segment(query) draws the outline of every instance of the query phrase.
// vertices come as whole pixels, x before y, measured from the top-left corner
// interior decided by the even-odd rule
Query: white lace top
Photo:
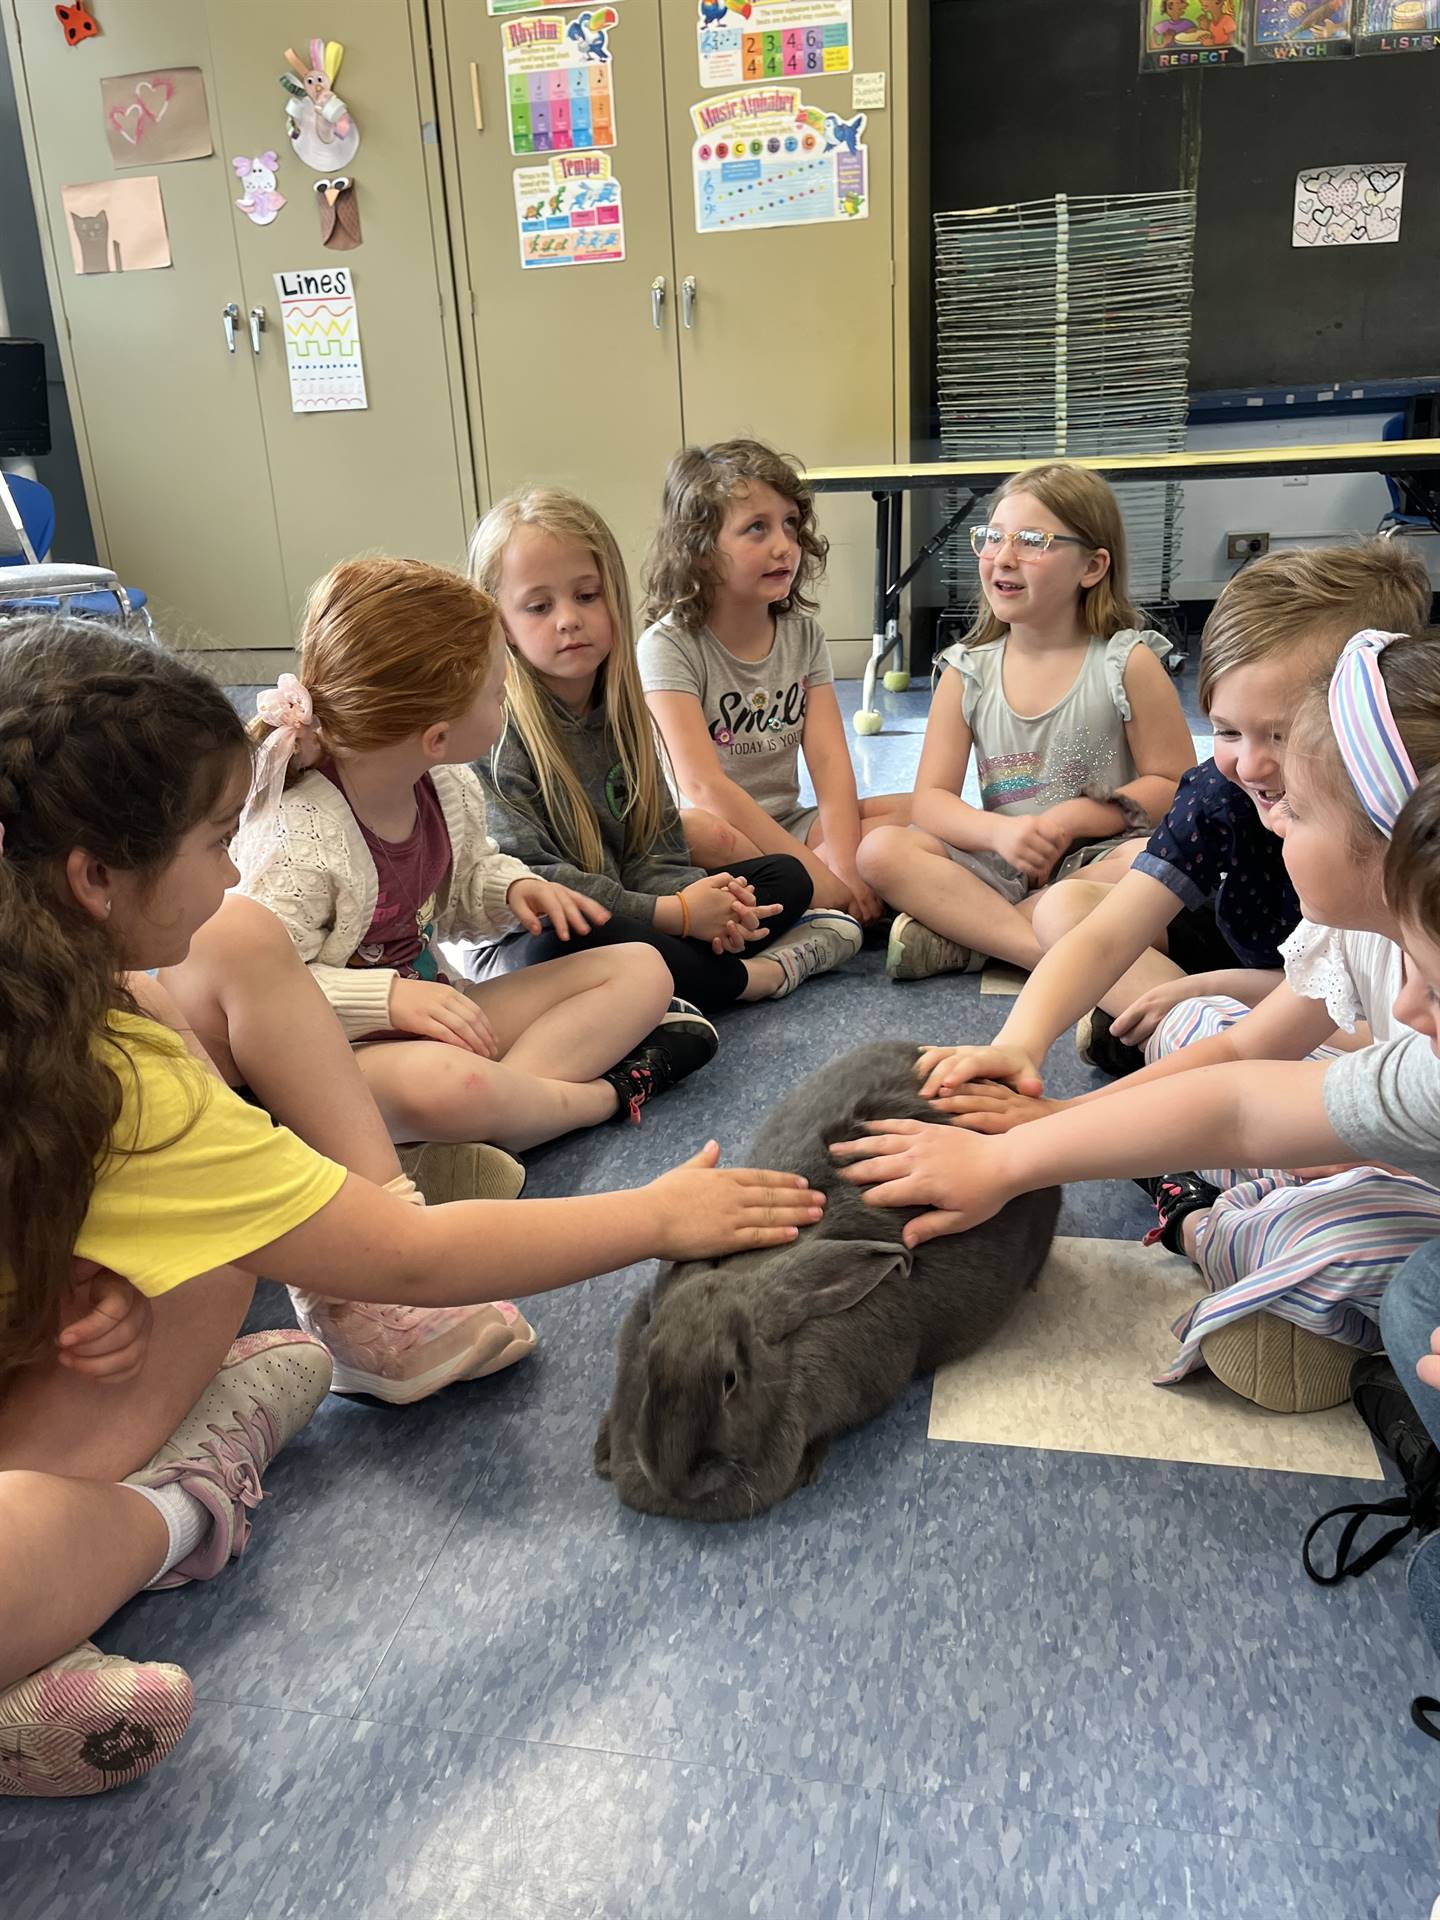
[[[1323,1001],[1337,1028],[1352,1033],[1361,1020],[1367,1023],[1377,1044],[1407,1030],[1396,1024],[1391,1010],[1401,982],[1401,953],[1397,945],[1380,934],[1327,927],[1303,918],[1280,947],[1288,985],[1299,995]]]
[[[262,902],[278,915],[351,1039],[386,1028],[393,969],[350,966],[374,918],[379,885],[375,864],[343,793],[322,775],[312,770],[283,795],[274,856],[251,875],[243,874],[237,890]],[[520,861],[501,854],[487,832],[483,794],[479,779],[468,766],[440,765],[431,774],[450,840],[451,865],[437,901],[436,939],[491,940],[519,925],[506,900],[507,889],[530,872]]]

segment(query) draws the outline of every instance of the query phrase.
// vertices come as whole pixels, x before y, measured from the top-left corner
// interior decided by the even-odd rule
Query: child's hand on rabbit
[[[819,1220],[826,1201],[798,1175],[768,1170],[719,1168],[719,1144],[712,1140],[694,1156],[647,1186],[655,1213],[655,1256],[672,1261],[713,1258],[729,1253],[782,1244],[795,1238],[800,1228]]]
[[[1043,1093],[1043,1078],[1039,1065],[1020,1049],[998,1045],[927,1046],[919,1051],[915,1069],[922,1098],[933,1100],[953,1094],[963,1085],[978,1079],[1008,1084],[1018,1093],[1037,1098]]]

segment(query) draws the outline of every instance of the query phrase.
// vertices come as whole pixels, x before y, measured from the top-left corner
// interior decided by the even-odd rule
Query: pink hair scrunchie
[[[240,872],[242,883],[255,879],[270,863],[278,849],[277,824],[288,766],[295,757],[303,767],[313,764],[319,753],[319,733],[309,692],[293,673],[282,673],[275,687],[261,692],[256,703],[257,717],[272,729],[256,752],[250,789],[231,848],[231,857]]]

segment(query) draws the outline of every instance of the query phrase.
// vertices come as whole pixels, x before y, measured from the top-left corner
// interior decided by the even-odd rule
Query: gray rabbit
[[[1053,1238],[1060,1197],[1057,1188],[1022,1195],[968,1234],[932,1240],[912,1252],[900,1240],[909,1212],[870,1208],[839,1174],[828,1145],[857,1135],[868,1118],[935,1118],[916,1090],[914,1045],[888,1041],[854,1050],[812,1075],[774,1108],[744,1156],[751,1165],[796,1171],[827,1196],[826,1214],[788,1246],[665,1267],[628,1313],[619,1334],[615,1391],[593,1449],[596,1473],[613,1479],[622,1502],[642,1512],[719,1522],[756,1515],[817,1478],[831,1439],[879,1414],[912,1378],[980,1347],[1037,1277]]]

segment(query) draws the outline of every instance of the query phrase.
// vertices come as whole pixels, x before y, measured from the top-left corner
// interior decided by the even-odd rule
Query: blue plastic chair
[[[54,537],[57,516],[52,494],[42,483],[19,474],[4,474],[4,484],[19,515],[25,539],[34,553],[34,563],[47,564]],[[65,594],[66,613],[112,619],[127,612],[125,603],[113,591],[103,590]],[[22,611],[57,611],[61,605],[60,598],[31,592],[7,601],[0,572],[0,610],[11,613]],[[124,588],[129,612],[138,615],[150,626],[146,594],[136,587]],[[32,564],[26,554],[0,551],[0,567],[24,567]]]

